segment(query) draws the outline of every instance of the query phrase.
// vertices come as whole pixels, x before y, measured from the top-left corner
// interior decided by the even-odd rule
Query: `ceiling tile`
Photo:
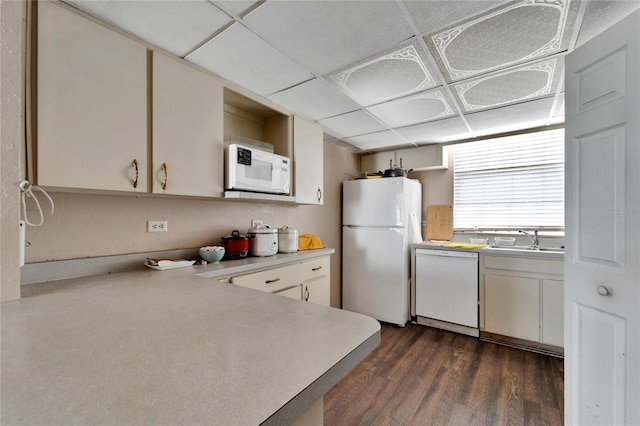
[[[517,103],[537,98],[549,96],[555,94],[563,76],[564,56],[558,55],[544,60],[527,63],[519,66],[470,79],[452,85],[452,90],[464,111],[470,112],[502,106],[513,103]]]
[[[214,4],[218,6],[231,15],[238,16],[259,2],[255,1],[247,0],[209,0]]]
[[[318,122],[324,126],[326,132],[338,138],[342,138],[370,133],[381,131],[387,129],[382,124],[365,112],[360,111],[353,112],[333,117],[318,121]]]
[[[567,49],[578,12],[579,2],[569,2],[569,0],[559,0],[551,2],[539,2],[535,0],[526,0],[516,3],[512,3],[426,37],[425,40],[448,81],[456,81],[557,53]]]
[[[343,89],[346,94],[363,106],[371,105],[425,90],[440,85],[433,76],[433,70],[428,67],[424,52],[417,41],[407,45],[395,47],[392,51],[377,55],[350,66],[346,69],[334,74],[330,78]]]
[[[387,49],[398,44],[414,35],[399,6],[394,1],[267,1],[248,14],[244,20],[261,35],[320,76]]]
[[[265,96],[285,89],[313,77],[310,73],[292,61],[270,45],[242,26],[236,23],[184,58],[220,76],[236,83],[258,94]]]
[[[640,1],[603,0],[588,2],[576,44],[576,47],[580,46],[598,34],[634,11],[640,8]]]
[[[551,111],[553,107],[554,96],[500,108],[483,111],[465,115],[465,118],[476,136],[480,136],[519,130],[548,125],[550,122]],[[558,122],[557,119],[553,122]]]
[[[446,119],[399,128],[393,130],[410,142],[418,144],[437,143],[453,141],[468,138],[472,136],[464,122],[459,116]]]
[[[317,120],[353,111],[359,109],[359,106],[345,96],[336,88],[322,80],[318,79],[314,79],[309,81],[275,94],[268,97],[273,101],[291,110],[307,116],[313,120]]]
[[[391,128],[405,126],[421,122],[430,121],[450,116],[456,114],[449,96],[441,89],[436,89],[388,102],[367,108],[367,110]]]
[[[140,38],[156,46],[182,57],[197,45],[231,21],[230,17],[212,4],[206,0],[193,1],[189,0],[181,1],[106,1],[64,0],[68,4],[122,30]]]
[[[461,20],[503,4],[511,0],[494,1],[486,0],[482,1],[472,0],[438,1],[427,1],[421,0],[417,1],[405,0],[402,2],[406,7],[417,28],[419,33],[434,32],[457,21]]]
[[[348,143],[362,150],[370,150],[403,146],[407,146],[407,141],[393,132],[389,130],[387,131],[379,132],[347,138],[343,139]]]

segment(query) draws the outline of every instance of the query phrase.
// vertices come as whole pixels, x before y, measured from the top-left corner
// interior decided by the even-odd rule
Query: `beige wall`
[[[17,1],[1,1],[0,6],[1,46],[0,73],[0,189],[0,301],[14,300],[20,296],[19,281],[20,274],[19,259],[19,183],[23,174],[21,167],[22,142],[24,137],[23,94],[23,73],[25,21],[25,3]]]
[[[336,254],[331,257],[331,282],[332,306],[340,306],[341,183],[357,170],[357,157],[348,151],[335,145],[325,143],[324,154],[324,206],[302,206],[256,202],[225,201],[154,196],[95,195],[64,193],[51,193],[55,206],[55,214],[49,217],[41,227],[27,227],[26,239],[32,244],[27,248],[26,263],[182,248],[189,248],[218,243],[221,237],[229,235],[234,228],[245,234],[250,225],[251,219],[260,219],[274,227],[288,226],[297,228],[300,233],[313,233],[319,236],[326,247],[336,248]],[[146,233],[146,220],[168,220],[168,232],[158,233]]]

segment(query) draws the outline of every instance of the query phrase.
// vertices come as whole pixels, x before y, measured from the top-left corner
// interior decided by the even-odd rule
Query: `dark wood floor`
[[[348,375],[326,394],[324,400],[324,425],[563,425],[563,360],[552,357],[481,341],[475,338],[419,325],[408,324],[404,329],[383,324],[380,345]]]

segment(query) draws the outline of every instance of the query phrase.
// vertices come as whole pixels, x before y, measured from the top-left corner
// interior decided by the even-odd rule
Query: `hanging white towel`
[[[410,215],[409,227],[410,227],[409,231],[413,237],[413,242],[411,242],[415,244],[418,243],[422,243],[423,241],[419,223],[416,215],[415,212],[411,212]]]

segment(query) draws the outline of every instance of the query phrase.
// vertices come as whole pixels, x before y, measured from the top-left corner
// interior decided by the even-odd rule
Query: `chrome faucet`
[[[529,233],[523,230],[520,230],[517,232],[522,233],[528,236],[532,243],[532,246],[537,249],[539,247],[539,243],[538,230],[534,230],[533,236]]]

